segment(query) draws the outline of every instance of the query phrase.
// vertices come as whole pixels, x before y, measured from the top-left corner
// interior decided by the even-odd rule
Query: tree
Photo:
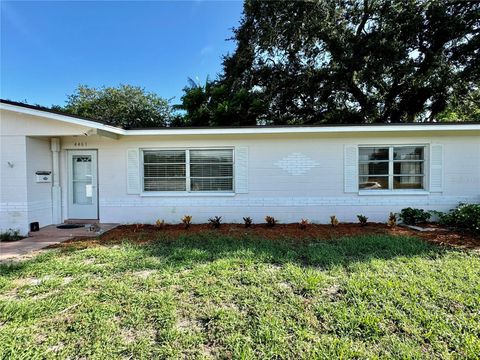
[[[63,107],[55,107],[72,114],[89,118],[103,121],[110,125],[125,128],[163,127],[169,125],[172,119],[172,109],[168,101],[151,92],[146,92],[144,88],[127,85],[121,85],[118,87],[108,87],[96,88],[80,85],[73,94],[68,96],[67,104]]]
[[[203,126],[249,126],[256,125],[258,118],[264,110],[263,105],[256,97],[256,96],[245,89],[239,89],[235,91],[230,87],[225,84],[218,81],[211,81],[207,78],[204,86],[189,78],[189,85],[183,89],[184,94],[181,98],[181,104],[174,107],[186,112],[183,118],[182,126],[192,126],[196,127]]]
[[[257,123],[287,124],[362,123],[432,121],[445,110],[451,98],[460,98],[469,93],[480,82],[480,3],[475,1],[433,0],[346,0],[278,1],[245,0],[243,20],[233,34],[238,46],[234,53],[224,58],[223,72],[212,88],[221,87],[228,105],[237,93],[247,94],[253,99],[243,105],[260,104],[254,112]],[[216,123],[218,101],[194,88],[198,94],[188,93],[182,99],[188,108],[187,115],[198,112],[209,118],[208,123]],[[192,101],[190,95],[196,99],[201,101]]]
[[[471,121],[480,122],[480,89],[476,89],[471,92],[465,96],[457,97],[452,97],[449,103],[446,108],[443,112],[439,114],[438,119],[441,121]]]

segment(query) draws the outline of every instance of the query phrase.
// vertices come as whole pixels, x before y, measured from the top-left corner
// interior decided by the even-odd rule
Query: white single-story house
[[[212,216],[222,216],[224,222],[242,222],[242,217],[251,216],[255,222],[262,222],[266,215],[274,216],[281,222],[297,222],[303,217],[319,223],[328,223],[330,215],[336,215],[340,221],[355,223],[357,214],[368,216],[371,221],[385,222],[389,214],[410,206],[426,209],[448,210],[461,202],[480,203],[480,124],[469,123],[391,124],[280,127],[122,129],[91,120],[68,115],[25,104],[2,100],[0,104],[0,182],[0,229],[15,228],[27,233],[31,222],[39,222],[40,227],[75,219],[94,220],[109,223],[153,223],[158,219],[177,224],[184,214],[193,215],[193,222],[205,222]]]

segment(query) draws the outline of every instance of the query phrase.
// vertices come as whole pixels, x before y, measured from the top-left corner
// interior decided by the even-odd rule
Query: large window
[[[425,146],[381,146],[377,147],[359,147],[359,190],[391,190],[414,189],[424,189],[425,165],[424,167],[425,157]]]
[[[144,192],[172,192],[185,191],[192,192],[211,191],[215,192],[224,191],[233,191],[233,149],[201,149],[195,150],[143,150],[143,170]]]

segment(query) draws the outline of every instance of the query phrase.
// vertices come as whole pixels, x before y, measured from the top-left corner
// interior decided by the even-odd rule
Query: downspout
[[[55,224],[59,224],[62,222],[61,201],[60,170],[59,167],[60,139],[58,138],[51,138],[52,164],[52,176],[53,180],[52,191],[52,222]]]

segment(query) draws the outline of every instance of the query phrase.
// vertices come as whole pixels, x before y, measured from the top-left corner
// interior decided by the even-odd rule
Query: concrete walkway
[[[12,260],[16,260],[23,256],[52,245],[56,244],[78,237],[93,237],[98,236],[118,226],[118,224],[97,224],[97,228],[91,231],[89,225],[83,227],[72,229],[57,229],[55,225],[46,226],[39,231],[30,233],[28,237],[19,241],[7,242],[0,242],[0,262]]]

